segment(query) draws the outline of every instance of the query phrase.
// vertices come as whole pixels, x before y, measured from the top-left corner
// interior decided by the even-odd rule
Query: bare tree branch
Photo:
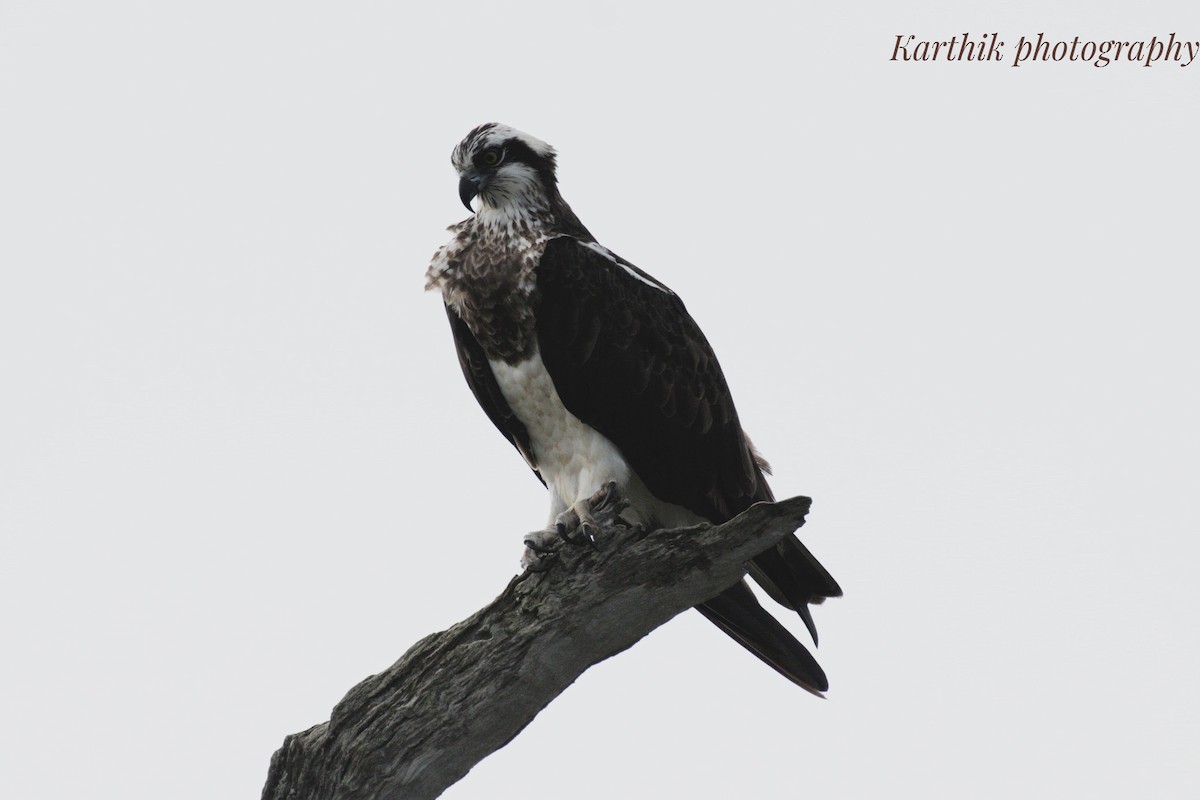
[[[263,800],[420,800],[437,797],[487,755],[505,745],[591,665],[624,650],[675,615],[718,594],[743,576],[747,561],[802,525],[811,500],[800,496],[776,503],[761,503],[722,525],[645,532],[625,525],[611,508],[596,514],[601,527],[596,549],[576,544],[559,546],[549,571],[515,577],[493,603],[451,628],[421,640],[391,667],[355,686],[333,710],[330,721],[290,736],[272,758]]]

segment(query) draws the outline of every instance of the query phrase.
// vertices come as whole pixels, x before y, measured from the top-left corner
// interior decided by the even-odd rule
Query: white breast
[[[563,404],[539,353],[535,352],[529,359],[516,365],[495,361],[490,362],[496,380],[509,405],[528,431],[537,467],[551,492],[551,519],[577,501],[589,497],[610,480],[623,487],[629,484],[630,468],[614,444],[568,411]]]

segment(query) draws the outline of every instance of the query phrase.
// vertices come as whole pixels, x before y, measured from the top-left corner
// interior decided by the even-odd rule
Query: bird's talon
[[[598,502],[593,503],[594,508],[600,508],[609,504],[616,492],[617,487],[615,481],[609,481],[601,488],[602,495]]]
[[[560,541],[554,530],[541,530],[530,532],[524,537],[523,542],[526,548],[521,559],[521,567],[543,572],[549,561],[557,556],[557,551]]]
[[[524,539],[524,544],[527,548],[540,556],[546,556],[555,552],[553,548],[540,545],[531,538]]]

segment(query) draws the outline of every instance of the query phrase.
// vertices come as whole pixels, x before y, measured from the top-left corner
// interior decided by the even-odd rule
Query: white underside
[[[611,441],[570,413],[563,404],[539,353],[535,352],[529,359],[516,365],[495,361],[490,364],[499,386],[510,407],[527,429],[536,466],[550,492],[551,505],[548,524],[552,525],[558,515],[579,501],[590,497],[609,481],[615,481],[631,504],[631,510],[623,515],[632,522],[652,522],[667,527],[692,525],[704,521],[701,517],[679,506],[656,500],[633,472],[619,450]]]

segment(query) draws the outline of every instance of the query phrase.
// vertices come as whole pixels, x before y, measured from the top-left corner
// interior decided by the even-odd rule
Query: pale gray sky
[[[495,597],[518,566],[522,533],[545,521],[545,492],[477,407],[460,374],[439,299],[422,291],[427,260],[462,215],[449,150],[476,123],[501,120],[556,145],[564,194],[600,241],[679,291],[720,355],[748,430],[776,468],[776,493],[816,498],[804,538],[847,590],[816,613],[831,690],[824,702],[794,688],[690,612],[586,675],[523,733],[445,795],[456,800],[526,796],[573,784],[575,799],[622,797],[1196,797],[1200,790],[1197,498],[1200,443],[1195,264],[1199,67],[889,63],[893,36],[977,33],[1135,39],[1172,33],[1200,41],[1196,3],[738,3],[730,6],[455,2],[419,10],[396,3],[0,1],[0,664],[0,797],[16,800],[255,798],[282,737],[321,721],[350,686]]]

